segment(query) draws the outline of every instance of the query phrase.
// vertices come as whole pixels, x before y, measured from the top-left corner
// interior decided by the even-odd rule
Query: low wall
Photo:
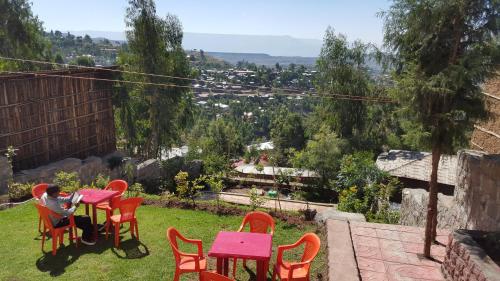
[[[446,250],[446,254],[441,269],[447,280],[454,281],[466,281],[470,280],[487,281],[500,281],[500,267],[494,263],[494,262],[474,240],[473,238],[474,232],[461,230],[450,233],[449,241]]]
[[[438,228],[449,229],[465,229],[489,231],[500,231],[500,155],[491,155],[480,152],[468,150],[458,152],[457,171],[457,182],[453,196],[448,196],[441,194],[438,195]],[[400,222],[405,225],[418,226],[424,226],[425,224],[427,210],[428,194],[425,190],[419,189],[404,189],[402,194],[401,217]]]

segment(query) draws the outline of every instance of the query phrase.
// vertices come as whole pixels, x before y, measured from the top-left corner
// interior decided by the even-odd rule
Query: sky
[[[231,0],[156,0],[158,15],[163,16],[169,13],[177,15],[180,19],[186,32],[226,34],[273,35],[287,35],[298,38],[317,39],[322,39],[327,26],[333,27],[336,31],[347,35],[349,40],[359,39],[365,42],[371,42],[378,45],[382,42],[383,28],[382,20],[376,16],[377,12],[387,9],[391,2],[387,0]],[[124,16],[128,1],[124,0],[32,0],[32,10],[44,23],[45,30],[76,31],[90,30],[95,31],[123,31],[125,27]]]

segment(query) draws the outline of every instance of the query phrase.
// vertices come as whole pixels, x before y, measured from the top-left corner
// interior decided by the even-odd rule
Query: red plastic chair
[[[35,204],[39,214],[43,221],[46,229],[50,231],[52,242],[52,255],[56,255],[57,247],[57,241],[59,241],[59,246],[63,244],[64,234],[66,230],[69,230],[69,239],[72,243],[74,239],[77,247],[78,247],[78,239],[77,230],[74,219],[73,215],[69,216],[69,224],[66,226],[55,228],[53,225],[49,215],[55,218],[62,218],[62,216],[52,211],[46,207],[39,204]],[[46,235],[45,230],[42,234],[42,251],[44,250],[44,246]]]
[[[37,199],[35,200],[40,200],[41,196],[45,193],[47,188],[48,188],[48,184],[44,183],[40,183],[32,187],[32,191],[31,191],[33,198]],[[42,220],[41,216],[39,216],[38,231],[41,232],[41,224]],[[45,225],[44,227],[44,233],[46,230]]]
[[[213,272],[205,271],[201,273],[201,281],[236,281],[227,277]]]
[[[114,180],[108,183],[108,185],[103,189],[105,190],[109,190],[116,191],[120,192],[120,194],[114,197],[109,201],[107,201],[97,204],[96,208],[101,210],[105,210],[106,214],[106,227],[111,223],[110,219],[114,212],[114,210],[118,208],[121,198],[121,197],[125,192],[128,188],[128,184],[126,181],[122,180]]]
[[[273,218],[268,214],[264,212],[258,211],[252,211],[254,212],[247,213],[244,218],[240,227],[237,231],[239,232],[243,232],[248,223],[250,232],[259,233],[266,233],[270,230],[269,234],[273,235],[275,228],[275,223]],[[233,277],[235,277],[237,265],[237,260],[238,259],[234,258],[233,263]],[[244,266],[246,266],[246,261],[247,260],[243,259]]]
[[[135,213],[137,208],[142,204],[143,200],[142,198],[130,198],[120,201],[119,206],[120,214],[114,215],[110,217],[110,221],[113,226],[114,224],[114,237],[115,247],[119,247],[120,237],[120,233],[119,229],[121,224],[129,222],[130,224],[130,231],[132,236],[139,240],[139,235],[137,219]],[[106,224],[106,238],[108,237],[110,224]],[[135,230],[135,235],[133,234]]]
[[[313,260],[318,253],[320,248],[320,239],[315,233],[307,233],[300,238],[296,243],[289,245],[278,246],[277,261],[273,271],[273,275],[272,280],[275,281],[277,276],[283,281],[310,281],[309,277],[310,267]],[[284,251],[299,247],[303,244],[305,244],[304,251],[300,262],[283,261],[283,255]]]
[[[186,273],[199,272],[199,277],[201,280],[201,273],[207,269],[207,261],[203,254],[202,241],[200,240],[190,239],[186,238],[179,233],[175,228],[171,227],[167,229],[167,238],[170,243],[175,258],[176,264],[176,268],[174,277],[173,281],[179,281],[180,275]],[[180,251],[178,246],[177,239],[179,239],[184,242],[197,245],[197,253],[187,253]]]

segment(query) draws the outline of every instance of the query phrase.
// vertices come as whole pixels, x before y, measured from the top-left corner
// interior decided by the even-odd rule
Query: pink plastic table
[[[97,189],[83,189],[78,191],[83,196],[81,202],[86,205],[86,214],[89,215],[89,205],[92,205],[92,218],[94,229],[94,239],[96,242],[98,233],[97,224],[97,210],[96,208],[97,204],[101,203],[105,201],[108,201],[115,196],[120,194],[118,191],[103,190]]]
[[[228,268],[229,258],[236,258],[253,260],[257,260],[257,281],[262,281],[267,280],[267,271],[269,266],[269,262],[272,252],[272,237],[270,234],[243,232],[227,232],[223,231],[218,233],[207,256],[218,258],[217,259],[217,272],[226,276],[228,276]]]

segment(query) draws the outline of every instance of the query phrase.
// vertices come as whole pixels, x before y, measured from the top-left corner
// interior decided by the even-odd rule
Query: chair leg
[[[78,242],[78,239],[77,228],[75,225],[73,232],[74,232],[74,236],[75,242],[76,247],[78,247],[79,240]]]
[[[39,232],[41,232],[41,224],[42,220],[41,216],[39,216],[38,229]]]
[[[136,238],[139,242],[139,233],[137,220],[134,221],[135,225]]]
[[[115,238],[115,247],[117,248],[119,247],[120,233],[119,229],[120,225],[120,223],[116,223],[115,226],[114,232]]]
[[[133,221],[131,221],[130,224],[129,228],[132,238],[136,237],[135,236],[134,233],[134,229],[135,225]]]
[[[275,267],[273,270],[272,281],[275,281],[276,280],[277,272]]]
[[[180,277],[180,273],[178,269],[176,269],[173,281],[179,281]]]
[[[54,256],[56,255],[57,247],[57,241],[58,239],[57,235],[53,235],[52,238],[52,255]]]
[[[63,244],[64,232],[63,230],[59,235],[59,246],[61,246]]]
[[[233,261],[233,278],[236,279],[236,274],[237,262],[237,258],[234,258]]]
[[[45,229],[42,234],[42,252],[44,249],[44,245],[46,237],[46,234]]]

